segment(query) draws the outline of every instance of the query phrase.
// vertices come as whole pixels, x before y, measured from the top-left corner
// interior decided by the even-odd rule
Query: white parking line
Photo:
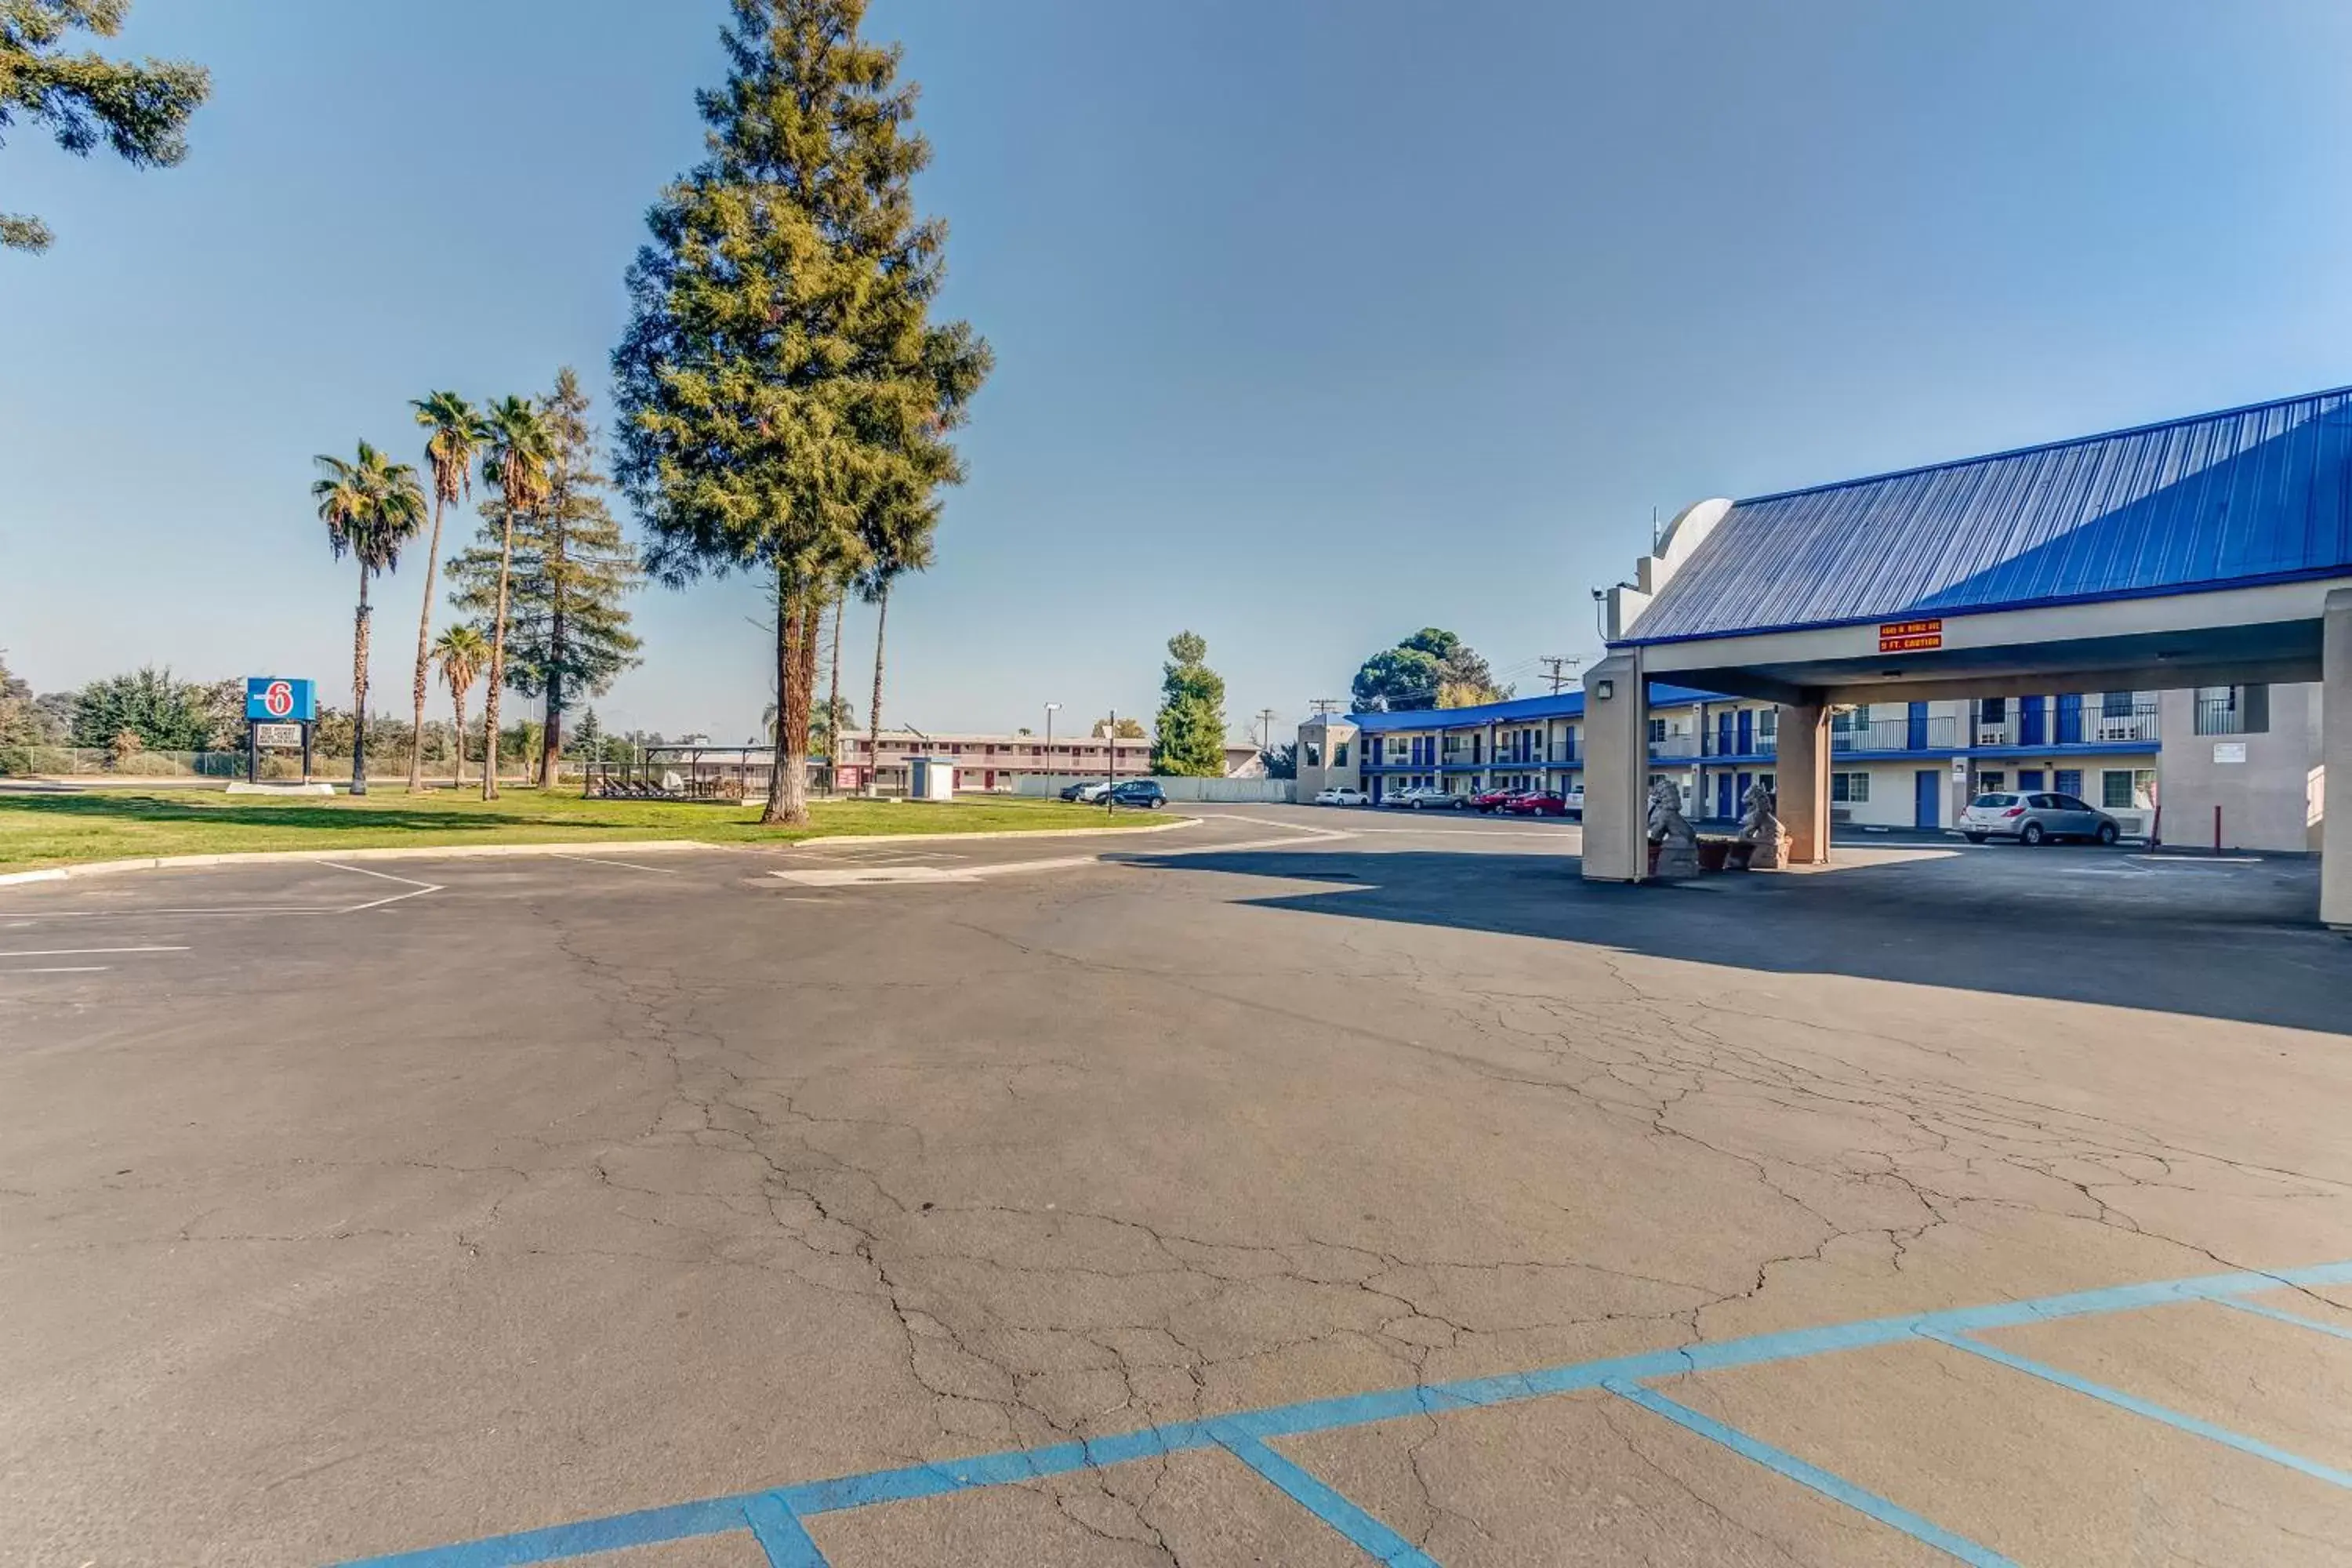
[[[143,945],[67,950],[26,950],[0,952],[0,959],[42,956],[70,956],[126,953],[178,952],[190,951],[186,946]]]
[[[80,973],[105,972],[111,966],[51,966],[10,970],[0,970],[0,976],[20,974]]]
[[[411,891],[343,908],[333,912],[352,913],[364,911],[429,893],[443,890],[442,886],[342,863],[320,861],[321,865],[407,885],[411,888]]]
[[[676,875],[680,874],[676,868],[652,867],[626,861],[588,855],[568,854],[556,855],[551,858],[615,867],[660,875]]]

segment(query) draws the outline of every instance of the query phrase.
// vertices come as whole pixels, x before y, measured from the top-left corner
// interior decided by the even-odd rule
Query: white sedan
[[[1369,798],[1364,792],[1350,786],[1333,786],[1318,791],[1313,798],[1315,804],[1324,805],[1360,805],[1367,804]]]

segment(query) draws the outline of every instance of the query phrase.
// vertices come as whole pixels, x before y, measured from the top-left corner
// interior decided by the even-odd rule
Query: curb
[[[950,840],[1030,838],[1165,831],[1192,825],[1199,819],[1181,818],[1135,826],[888,835],[815,836],[778,845],[691,839],[544,841],[479,845],[405,846],[241,852],[126,858],[0,874],[0,887],[151,870],[278,863],[518,857],[573,854],[589,851],[638,853],[701,849],[782,851],[823,844],[864,845]]]

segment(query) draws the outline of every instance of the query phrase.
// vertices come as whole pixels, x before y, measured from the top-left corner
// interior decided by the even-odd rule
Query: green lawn
[[[1104,811],[1052,801],[994,799],[944,805],[845,800],[814,804],[812,826],[800,829],[761,828],[758,806],[593,800],[504,785],[501,799],[485,804],[475,793],[441,790],[413,796],[400,787],[377,786],[364,798],[233,796],[194,789],[90,791],[68,794],[0,793],[0,870],[31,869],[68,863],[152,856],[268,850],[566,840],[688,838],[715,842],[782,844],[813,837],[860,834],[1034,830],[1105,826]],[[1138,826],[1136,815],[1122,813],[1118,825]]]

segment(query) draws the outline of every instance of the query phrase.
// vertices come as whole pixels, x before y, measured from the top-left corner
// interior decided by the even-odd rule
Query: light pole
[[[1054,715],[1062,706],[1057,702],[1048,702],[1044,705],[1045,721],[1045,771],[1049,779],[1054,775],[1052,752]]]

